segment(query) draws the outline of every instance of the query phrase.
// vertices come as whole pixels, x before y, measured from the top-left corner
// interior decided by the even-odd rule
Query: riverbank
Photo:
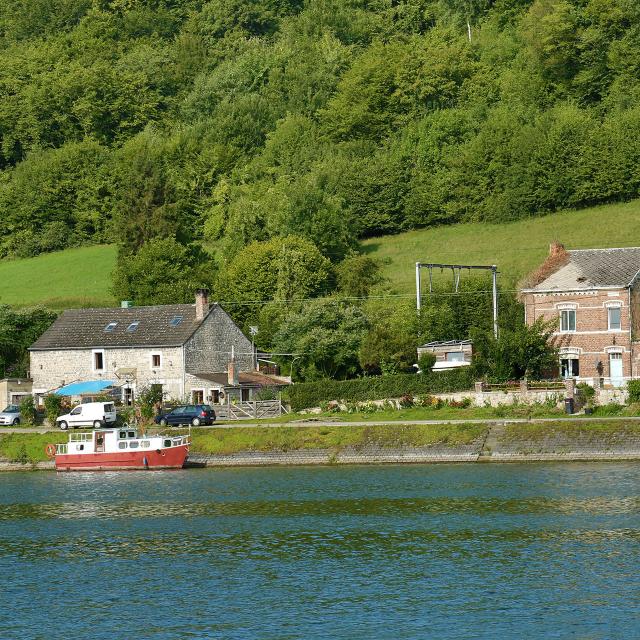
[[[229,428],[224,427],[193,429],[190,462],[197,466],[237,466],[465,462],[497,462],[599,460],[640,460],[640,422],[622,418],[597,421],[550,421],[473,423],[391,424],[282,425]],[[0,470],[53,469],[53,464],[44,453],[46,444],[61,440],[60,432],[36,433],[20,433],[0,434]]]

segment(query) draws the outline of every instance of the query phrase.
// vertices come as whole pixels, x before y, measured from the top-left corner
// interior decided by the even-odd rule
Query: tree
[[[0,377],[25,377],[29,369],[29,354],[27,350],[53,322],[56,316],[55,312],[42,308],[16,310],[7,305],[0,305]]]
[[[526,376],[538,380],[557,365],[557,350],[553,344],[553,335],[557,323],[539,320],[530,325],[523,323],[510,329],[502,329],[497,340],[489,332],[477,331],[472,332],[474,344],[474,370],[477,376],[487,376],[497,381],[518,380]]]
[[[321,299],[296,307],[285,319],[274,337],[273,346],[278,353],[294,353],[294,370],[299,378],[309,380],[320,378],[329,378],[344,379],[355,376],[360,370],[358,359],[358,350],[369,324],[361,308],[329,299]]]
[[[224,299],[232,301],[236,304],[232,310],[235,319],[242,322],[251,314],[259,311],[261,305],[270,300],[288,300],[310,298],[326,293],[332,289],[333,271],[330,263],[309,240],[295,236],[288,236],[261,242],[254,242],[239,252],[221,272],[217,287]]]
[[[201,287],[211,287],[215,274],[215,269],[211,260],[200,247],[192,245],[186,246],[179,243],[173,238],[157,238],[149,240],[136,254],[120,254],[116,268],[112,275],[112,293],[117,299],[134,301],[139,305],[184,303],[192,300],[195,290]]]
[[[374,287],[379,284],[384,280],[380,272],[380,262],[377,260],[366,255],[353,255],[345,258],[336,268],[338,290],[347,297],[367,297],[372,287]]]

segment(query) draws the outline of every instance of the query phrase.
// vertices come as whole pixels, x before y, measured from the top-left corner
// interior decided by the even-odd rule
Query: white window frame
[[[559,310],[560,316],[560,333],[575,333],[577,329],[577,314],[575,308],[568,308]],[[563,320],[564,314],[567,314],[567,329],[563,328]],[[569,321],[570,315],[568,314],[573,314],[573,328],[570,328],[571,323]]]
[[[621,305],[609,305],[607,308],[607,312],[608,330],[611,331],[622,331],[622,322]],[[613,328],[611,324],[611,314],[612,310],[617,310],[619,314],[619,325],[617,328]]]
[[[163,368],[162,367],[162,353],[160,352],[152,352],[150,355],[150,365],[151,369],[155,370]],[[158,366],[154,366],[154,357],[156,357],[156,355],[159,359],[159,364]]]
[[[105,349],[92,349],[92,371],[97,372],[104,372],[106,369],[106,364]],[[101,353],[102,359],[102,368],[98,368],[96,365],[96,355]]]

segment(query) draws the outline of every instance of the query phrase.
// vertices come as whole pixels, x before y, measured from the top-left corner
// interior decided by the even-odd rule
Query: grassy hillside
[[[394,290],[408,293],[414,291],[415,261],[430,261],[498,265],[504,282],[513,282],[537,266],[545,257],[550,242],[557,239],[570,248],[590,248],[640,245],[640,200],[628,203],[602,206],[576,211],[571,211],[510,223],[494,224],[463,224],[426,229],[366,240],[363,245],[366,252],[385,261],[384,272]],[[83,306],[103,306],[115,303],[109,293],[110,273],[115,265],[116,249],[111,245],[66,250],[33,258],[0,262],[0,302],[20,306],[43,304],[55,309]]]
[[[54,309],[93,306],[106,306],[114,303],[108,291],[110,284],[110,274],[115,265],[116,249],[113,245],[76,248],[27,259],[4,261],[0,261],[0,304],[9,304],[17,306],[27,306],[42,304]]]
[[[539,265],[546,255],[550,241],[559,240],[569,249],[632,246],[640,246],[640,199],[627,203],[601,206],[575,211],[569,211],[510,223],[492,224],[461,224],[413,231],[397,235],[366,240],[363,245],[367,253],[385,261],[384,274],[390,281],[393,288],[402,293],[415,291],[415,261],[432,262],[498,265],[504,282],[513,282]]]

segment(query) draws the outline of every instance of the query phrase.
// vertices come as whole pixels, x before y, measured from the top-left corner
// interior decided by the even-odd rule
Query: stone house
[[[531,324],[540,318],[558,322],[553,335],[554,343],[559,350],[558,370],[562,377],[575,379],[593,384],[620,387],[628,380],[640,376],[640,345],[638,341],[640,318],[640,247],[604,249],[566,250],[562,244],[552,243],[547,260],[530,276],[521,293],[524,304],[527,324]]]
[[[30,371],[33,382],[33,394],[40,403],[44,395],[72,383],[94,381],[102,381],[128,405],[140,390],[154,386],[161,390],[165,399],[184,402],[227,402],[227,395],[252,399],[258,389],[267,386],[283,384],[284,380],[261,376],[259,384],[242,384],[242,372],[253,373],[256,369],[256,354],[251,342],[218,303],[209,304],[207,290],[198,290],[194,304],[181,304],[135,307],[124,305],[120,308],[77,309],[64,311],[53,324],[30,348]],[[226,378],[226,384],[218,384],[221,376]]]

